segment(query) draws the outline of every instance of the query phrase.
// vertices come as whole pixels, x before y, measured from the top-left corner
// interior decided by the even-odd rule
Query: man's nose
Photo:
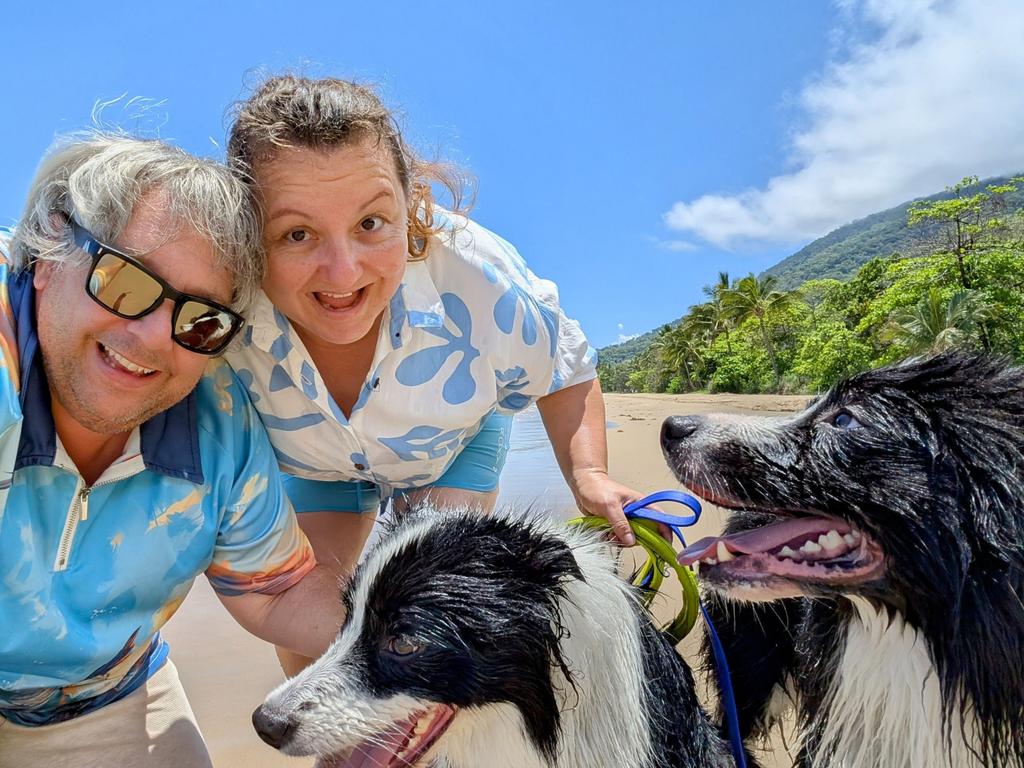
[[[131,333],[137,337],[145,348],[160,351],[169,349],[173,343],[171,336],[174,311],[174,303],[166,298],[159,307],[143,317],[127,322]]]

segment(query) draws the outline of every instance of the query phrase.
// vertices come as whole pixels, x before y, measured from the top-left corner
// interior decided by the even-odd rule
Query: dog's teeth
[[[691,564],[691,567],[695,576],[699,575],[699,571],[700,561],[696,561]]]
[[[843,545],[843,540],[839,533],[835,530],[830,530],[827,535],[819,537],[818,543],[826,549],[831,550],[839,549]]]
[[[804,545],[800,547],[800,551],[806,554],[816,554],[822,551],[821,545],[814,541],[807,540]]]
[[[791,558],[795,558],[797,554],[792,548],[787,545],[784,545],[779,552],[780,555]]]
[[[414,734],[418,736],[424,734],[428,729],[428,724],[425,717],[417,721],[413,729]]]
[[[852,533],[846,533],[842,538],[847,545],[851,547],[856,546],[857,540]]]
[[[716,552],[718,562],[723,563],[736,559],[735,557],[728,549],[724,542],[718,541]]]
[[[708,565],[717,565],[718,561],[714,558],[713,558],[707,557],[709,558],[704,558],[703,562]]]

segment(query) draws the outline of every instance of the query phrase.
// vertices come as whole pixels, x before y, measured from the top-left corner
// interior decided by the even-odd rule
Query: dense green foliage
[[[881,252],[860,265],[849,278],[819,277],[802,282],[795,290],[787,290],[774,274],[750,275],[733,281],[723,272],[715,285],[704,287],[706,301],[691,307],[679,321],[646,335],[650,341],[631,358],[608,359],[603,349],[599,372],[605,391],[660,391],[799,392],[823,390],[845,376],[906,357],[956,346],[987,350],[1024,363],[1024,214],[1006,202],[1019,196],[1024,177],[980,188],[972,176],[949,188],[944,196],[918,201],[903,208],[909,231],[921,237],[900,253]]]

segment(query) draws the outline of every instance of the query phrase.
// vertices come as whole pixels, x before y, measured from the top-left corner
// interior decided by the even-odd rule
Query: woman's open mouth
[[[359,304],[365,292],[365,287],[348,292],[340,293],[322,291],[314,292],[312,295],[314,299],[321,308],[330,312],[337,312],[349,310]]]
[[[687,547],[678,557],[682,565],[698,565],[702,581],[723,586],[742,584],[762,586],[770,591],[774,588],[785,588],[783,583],[812,586],[848,586],[876,580],[886,572],[882,549],[870,536],[844,521],[824,516],[807,516],[785,519],[743,532],[717,537],[707,537]]]
[[[318,768],[411,768],[425,763],[424,759],[434,745],[448,729],[456,713],[455,709],[442,703],[413,715],[409,720],[382,731],[365,740],[346,755],[322,760],[317,763]]]

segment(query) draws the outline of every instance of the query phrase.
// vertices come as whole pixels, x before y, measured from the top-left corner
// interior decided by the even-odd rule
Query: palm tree
[[[975,340],[982,323],[989,316],[987,311],[974,291],[958,291],[945,302],[939,289],[932,286],[926,295],[914,306],[892,313],[882,335],[884,340],[899,342],[906,346],[910,354],[937,353],[953,347],[968,344]]]
[[[705,306],[709,307],[710,311],[711,333],[711,343],[721,333],[725,335],[727,351],[731,354],[732,350],[729,334],[731,318],[722,298],[731,290],[731,285],[728,272],[720,271],[718,283],[701,288],[703,292],[709,299]]]
[[[799,297],[798,292],[778,290],[778,279],[770,274],[760,279],[752,273],[738,281],[734,287],[723,293],[722,300],[728,316],[738,325],[752,317],[757,317],[763,342],[771,362],[777,387],[781,379],[781,375],[776,353],[766,322],[768,316],[795,307]]]
[[[673,328],[662,330],[656,340],[651,345],[652,349],[656,350],[661,361],[673,373],[682,373],[685,377],[688,389],[692,391],[695,387],[692,367],[701,363],[698,345],[682,324],[681,324]]]

